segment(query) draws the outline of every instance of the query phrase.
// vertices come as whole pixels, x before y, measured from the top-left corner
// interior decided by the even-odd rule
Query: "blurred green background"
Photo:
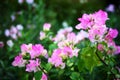
[[[99,10],[99,9],[106,10],[107,7],[111,4],[113,4],[114,8],[114,11],[112,12],[107,10],[108,12],[108,17],[111,18],[107,21],[107,25],[108,27],[117,28],[120,33],[120,3],[120,0],[34,0],[34,3],[30,4],[27,3],[26,0],[22,0],[25,2],[21,3],[18,3],[18,0],[1,0],[0,3],[0,42],[3,42],[5,46],[1,47],[0,48],[0,80],[27,80],[27,77],[29,80],[33,80],[26,74],[29,74],[23,70],[25,69],[16,68],[11,65],[12,62],[14,58],[20,51],[20,45],[23,43],[41,43],[39,39],[39,33],[44,23],[47,22],[51,23],[52,25],[51,31],[52,31],[55,33],[61,28],[63,27],[63,23],[66,22],[67,22],[68,25],[73,27],[75,32],[76,31],[77,31],[74,26],[79,23],[77,19],[83,15],[81,14],[88,13],[92,13]],[[11,39],[10,37],[6,37],[5,34],[5,30],[10,28],[13,24],[15,27],[18,23],[19,24],[23,25],[24,28],[22,32],[22,37],[18,38],[17,40],[13,40],[14,44],[14,46],[12,47],[8,47],[7,43],[6,45],[7,40]],[[120,45],[120,34],[119,34],[117,38],[115,40],[118,45]],[[15,20],[14,20],[10,17],[15,17]],[[31,76],[32,74],[29,73]]]

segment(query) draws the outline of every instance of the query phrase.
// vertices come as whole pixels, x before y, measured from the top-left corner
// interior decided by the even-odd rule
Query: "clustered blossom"
[[[60,29],[57,34],[53,39],[54,42],[57,43],[59,48],[61,48],[65,46],[71,46],[71,48],[85,38],[89,37],[88,36],[88,33],[84,31],[82,31],[77,34],[76,34],[73,32],[71,31],[73,30],[72,27],[67,27],[63,29]]]
[[[87,15],[89,14],[85,14],[81,17],[83,18],[78,18],[78,19],[81,23],[76,26],[77,30],[78,29],[88,30],[88,33],[90,41],[94,42],[98,40],[99,41],[103,41],[104,34],[107,32],[107,28],[105,24],[106,20],[108,20],[107,13],[101,10],[98,11],[98,12],[91,14]]]
[[[63,69],[65,68],[65,60],[69,58],[71,59],[73,56],[78,57],[78,53],[80,49],[79,49],[75,46],[80,43],[79,42],[85,39],[86,38],[90,40],[91,42],[96,44],[97,41],[97,49],[102,52],[106,51],[109,54],[113,53],[115,54],[119,54],[120,52],[120,46],[117,46],[114,41],[114,38],[116,38],[118,34],[118,33],[117,29],[114,29],[106,27],[106,22],[109,18],[108,19],[107,13],[101,10],[99,10],[99,11],[92,14],[85,14],[81,17],[83,18],[79,18],[77,19],[81,22],[77,25],[76,24],[76,29],[80,29],[80,32],[76,33],[73,32],[73,28],[71,27],[66,27],[68,26],[65,22],[64,24],[65,28],[59,30],[55,36],[50,39],[55,43],[57,44],[57,49],[53,50],[53,52],[50,57],[48,56],[47,51],[41,44],[34,44],[36,45],[30,44],[22,44],[21,47],[21,53],[17,56],[15,58],[12,64],[14,66],[22,67],[26,67],[26,71],[29,72],[35,72],[39,70],[41,70],[40,65],[41,64],[40,60],[40,56],[42,56],[46,58],[48,58],[48,63],[50,63],[56,67]],[[48,37],[50,38],[49,31],[51,27],[51,24],[49,23],[45,23],[43,26],[43,31],[40,31],[40,40],[47,39]],[[13,27],[9,30],[6,30],[5,32],[6,36],[9,36],[14,38],[15,39],[12,35],[14,34],[15,35],[17,34],[18,30],[22,30],[22,26],[21,28],[20,25],[16,27],[18,28]],[[47,75],[44,73],[42,73],[42,77],[41,80],[47,80]],[[27,60],[26,58],[23,58],[27,56]],[[9,40],[9,44],[11,43]],[[105,44],[107,45],[104,45]]]
[[[106,43],[108,48],[113,47],[113,48],[112,52],[111,50],[109,51],[108,49],[108,53],[113,53],[117,54],[120,53],[120,49],[119,46],[116,45],[113,39],[117,37],[118,33],[117,29],[107,28],[105,24],[107,22],[105,21],[109,19],[106,12],[105,12],[101,10],[99,10],[99,11],[92,14],[85,14],[81,17],[83,18],[79,18],[77,19],[81,22],[77,25],[76,24],[76,29],[80,29],[86,31],[88,34],[88,39],[92,42],[97,42],[99,43],[104,42]],[[104,45],[100,44],[98,46],[98,50],[103,51],[103,50],[105,47]]]
[[[69,57],[69,58],[73,58],[71,57],[76,56],[77,58],[79,49],[75,48],[74,50],[69,47],[65,47],[61,49],[59,48],[54,50],[54,53],[53,51],[52,56],[48,59],[48,63],[49,62],[55,66],[55,67],[59,67],[63,69],[64,67],[65,69],[65,62],[64,64],[63,60]]]
[[[40,35],[39,39],[42,40],[50,36],[47,36],[49,29],[50,31],[51,25],[50,23],[44,23],[43,26],[43,31],[40,31],[39,35]]]
[[[30,72],[34,71],[35,72],[41,69],[39,69],[40,64],[40,60],[37,58],[40,56],[42,56],[46,58],[47,54],[46,48],[45,50],[44,48],[41,44],[37,44],[33,45],[34,44],[27,44],[29,45],[25,44],[22,44],[21,47],[21,53],[17,56],[15,58],[12,64],[13,66],[24,67],[26,66],[26,71]],[[25,55],[26,57],[28,53],[30,57],[29,60],[27,59],[28,60],[24,59]]]
[[[39,70],[39,66],[40,64],[39,59],[35,59],[37,60],[29,60],[29,64],[26,65],[26,71],[30,72],[34,71],[35,72]]]
[[[30,44],[26,45],[28,44],[22,44],[21,47],[21,52],[24,56],[26,53],[30,53],[29,54],[31,58],[32,59],[36,58],[40,56],[47,56],[47,52],[45,48],[44,50],[44,47],[40,44],[36,44],[34,45]]]
[[[51,24],[49,23],[44,23],[43,28],[44,31],[49,31],[51,27]]]
[[[10,29],[6,29],[5,31],[5,35],[6,37],[10,37],[15,40],[17,40],[19,36],[20,38],[22,36],[21,31],[23,30],[23,26],[21,24],[17,24],[19,25],[13,26],[12,25]]]
[[[19,55],[15,57],[15,59],[12,64],[13,66],[24,67],[26,62],[26,60],[24,60],[22,55]]]

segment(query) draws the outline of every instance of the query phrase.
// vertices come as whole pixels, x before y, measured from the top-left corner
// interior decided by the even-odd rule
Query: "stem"
[[[101,59],[97,52],[97,49],[95,53],[96,54],[100,61],[106,66],[109,66],[104,62],[105,61]]]
[[[50,80],[47,72],[40,66],[39,65],[40,70],[47,76],[48,80]]]
[[[105,63],[105,61],[101,59],[101,58],[97,52],[98,52],[98,49],[96,49],[95,53],[99,59],[105,66],[109,68],[109,65]],[[111,70],[110,68],[111,75],[112,73],[115,79],[116,80],[117,80],[116,76],[115,75]],[[98,44],[97,42],[97,46],[98,48]]]
[[[39,65],[40,70],[45,74],[47,75],[48,73],[44,71],[44,69],[40,66]]]

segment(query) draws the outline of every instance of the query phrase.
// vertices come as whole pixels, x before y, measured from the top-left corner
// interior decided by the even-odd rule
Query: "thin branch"
[[[95,53],[99,59],[105,66],[109,67],[109,65],[105,63],[105,61],[101,59],[101,58],[97,52],[98,52],[98,50],[97,48]],[[113,74],[115,79],[116,80],[117,80],[116,76],[115,75],[111,70],[110,68],[110,70],[111,74]],[[98,44],[97,42],[97,46],[98,48]]]
[[[45,74],[47,75],[48,73],[44,71],[44,69],[40,66],[39,65],[40,70]]]

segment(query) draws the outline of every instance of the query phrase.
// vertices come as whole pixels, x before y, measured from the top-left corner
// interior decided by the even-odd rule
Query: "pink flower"
[[[24,53],[29,53],[32,49],[32,44],[26,45],[27,44],[22,44],[21,47],[21,52]]]
[[[90,41],[95,42],[95,41],[99,41],[99,42],[103,41],[103,38],[105,34],[107,31],[107,27],[104,25],[99,25],[95,24],[92,28],[88,30],[89,37]]]
[[[48,80],[46,74],[43,73],[42,76],[41,80]]]
[[[37,60],[29,60],[30,63],[26,65],[26,71],[29,72],[35,72],[39,70],[39,66],[40,64],[39,59],[35,59]]]
[[[76,56],[77,58],[78,56],[78,52],[81,50],[77,48],[74,48],[72,51],[72,55],[70,57]]]
[[[119,54],[120,52],[120,46],[116,46],[116,49],[115,54]]]
[[[47,61],[53,65],[55,65],[55,67],[60,67],[64,64],[61,57],[60,56],[61,52],[62,54],[62,49],[58,49],[54,50],[54,51],[51,57],[52,58],[47,59],[49,60]]]
[[[107,13],[101,10],[99,10],[99,11],[93,14],[93,16],[95,24],[104,25],[106,21],[107,19],[108,21],[108,17]]]
[[[12,63],[13,66],[24,67],[26,62],[27,61],[23,59],[22,55],[18,55],[18,57],[17,55]]]
[[[117,29],[114,29],[110,28],[108,34],[109,35],[113,38],[116,38],[118,34],[118,33]]]
[[[81,23],[76,26],[76,29],[86,29],[93,24],[92,19],[91,21],[92,17],[91,19],[92,15],[90,14],[91,15],[85,14],[83,14],[82,18],[78,18],[78,19]]]
[[[88,33],[86,31],[82,30],[76,35],[76,41],[75,39],[76,43],[77,43],[84,39],[84,38],[88,38]]]
[[[12,35],[13,34],[17,34],[18,31],[16,27],[14,26],[13,25],[10,29],[10,34]]]
[[[73,57],[72,50],[70,47],[64,47],[63,50],[63,54],[67,54],[65,55],[71,57],[69,58]]]
[[[67,34],[67,38],[68,42],[73,43],[75,42],[76,38],[76,34],[72,32]]]
[[[44,47],[40,44],[34,44],[36,45],[32,45],[32,51],[31,49],[30,54],[31,58],[35,58],[41,56],[39,55],[43,55],[44,49]]]
[[[54,42],[58,43],[62,41],[65,42],[66,39],[68,34],[72,33],[72,27],[67,27],[63,29],[60,29],[57,34],[53,39]],[[70,38],[70,37],[69,36],[69,38]]]
[[[45,32],[41,31],[40,32],[40,40],[42,40],[46,38],[46,36]]]
[[[43,26],[43,30],[45,31],[49,31],[51,27],[51,24],[49,23],[45,23]]]
[[[106,36],[105,35],[105,40],[109,43],[113,41],[113,38],[116,38],[118,34],[118,31],[115,29],[110,28]]]

